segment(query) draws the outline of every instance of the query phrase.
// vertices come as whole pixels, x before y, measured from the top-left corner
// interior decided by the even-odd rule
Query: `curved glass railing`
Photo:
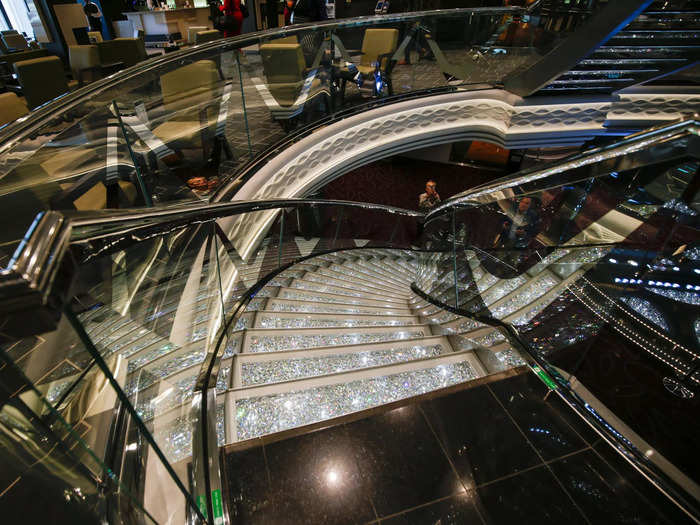
[[[273,298],[281,305],[300,300],[313,307],[314,293],[344,297],[339,303],[357,317],[388,303],[392,330],[409,334],[423,328],[393,310],[398,271],[413,275],[412,289],[432,310],[415,303],[447,336],[458,335],[459,348],[449,355],[418,356],[417,361],[449,362],[473,350],[487,371],[503,369],[501,360],[527,364],[590,424],[687,513],[697,517],[697,470],[692,452],[699,373],[697,322],[698,267],[697,122],[687,121],[652,130],[470,192],[448,201],[428,214],[375,205],[335,201],[296,200],[160,206],[140,211],[45,212],[39,215],[0,278],[0,306],[7,340],[0,353],[8,369],[30,386],[39,403],[30,407],[36,422],[59,422],[81,446],[73,448],[81,469],[90,469],[93,484],[112,479],[107,505],[126,522],[138,519],[161,521],[189,519],[214,522],[223,514],[217,447],[262,435],[235,428],[243,416],[236,403],[234,355],[263,343],[246,334],[262,326],[259,311],[271,288],[297,294]],[[412,264],[395,261],[394,271],[366,261],[355,267],[334,264],[337,253],[375,251],[406,253]],[[294,282],[311,259],[329,264],[323,274],[337,283]],[[286,427],[268,426],[264,433],[320,422],[331,416],[320,410],[307,418],[291,418]],[[354,307],[357,290],[337,284],[343,277],[374,296]],[[323,346],[314,331],[298,348]],[[344,339],[359,340],[351,324],[341,324]],[[363,409],[387,402],[387,398],[373,395]],[[448,386],[442,379],[431,388]]]
[[[64,217],[54,212],[40,215],[3,277],[4,319],[15,341],[0,348],[3,359],[32,386],[42,405],[34,415],[41,420],[56,418],[80,436],[79,442],[88,452],[83,461],[100,461],[97,475],[123,485],[114,510],[122,522],[181,522],[192,519],[219,523],[222,485],[218,467],[218,447],[230,442],[236,412],[227,399],[234,370],[233,355],[241,351],[246,329],[253,328],[256,304],[270,295],[264,285],[287,286],[300,270],[288,267],[307,259],[347,250],[406,249],[417,246],[419,212],[349,202],[291,200],[201,205],[191,208],[160,208],[141,213],[80,213]],[[136,504],[127,512],[130,496]]]
[[[700,278],[698,155],[698,122],[690,121],[630,136],[616,144],[580,153],[555,165],[538,168],[468,192],[442,204],[426,217],[425,244],[439,253],[427,256],[414,288],[424,298],[471,319],[484,328],[483,336],[509,342],[528,356],[535,371],[548,374],[552,386],[607,439],[691,514],[697,515],[699,466],[691,453],[697,430],[694,420],[700,383],[700,336],[698,330]],[[491,276],[488,291],[484,291],[484,275]]]
[[[144,207],[173,202],[216,200],[225,194],[227,198],[267,158],[316,127],[377,105],[432,93],[498,87],[506,75],[532,64],[572,31],[548,24],[548,15],[533,16],[520,7],[445,10],[359,18],[288,27],[194,46],[141,63],[51,102],[1,130],[0,141],[0,221],[6,225],[2,239],[8,257],[36,212],[43,210],[89,210]]]

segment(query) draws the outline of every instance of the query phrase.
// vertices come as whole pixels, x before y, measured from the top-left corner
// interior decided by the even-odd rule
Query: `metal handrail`
[[[594,173],[579,171],[606,161],[616,162],[620,159],[629,159],[656,146],[669,144],[676,139],[700,133],[700,119],[695,117],[652,128],[629,136],[613,144],[587,150],[541,168],[530,169],[468,191],[449,199],[428,213],[375,204],[315,199],[277,199],[262,201],[237,201],[218,203],[201,202],[185,205],[171,205],[140,210],[112,210],[60,213],[53,211],[39,213],[6,269],[0,271],[0,313],[6,312],[30,298],[27,304],[38,306],[47,304],[49,293],[64,253],[70,243],[85,246],[99,241],[104,249],[129,242],[137,242],[152,234],[160,234],[168,228],[178,228],[193,222],[202,222],[229,215],[303,205],[338,205],[380,210],[390,213],[430,219],[455,207],[473,207],[513,197],[516,193],[520,194],[542,189],[537,186],[545,183],[550,187],[606,174],[605,170]],[[697,156],[697,147],[688,147],[684,151]],[[641,159],[647,162],[660,160],[655,156]],[[82,228],[80,236],[74,235],[74,228]]]
[[[27,115],[18,119],[0,130],[0,156],[13,147],[30,133],[37,131],[37,127],[58,114],[94,97],[112,87],[163,67],[215,49],[238,49],[258,42],[264,38],[280,38],[299,34],[311,30],[323,31],[396,22],[408,22],[432,16],[449,17],[457,17],[478,14],[490,15],[525,14],[531,10],[513,5],[512,7],[485,7],[422,11],[405,13],[369,16],[302,24],[255,32],[196,45],[184,49],[142,62],[84,86],[77,90],[60,96],[40,106]]]
[[[474,206],[503,198],[503,194],[523,185],[520,191],[534,191],[529,187],[545,181],[551,186],[571,182],[572,177],[581,178],[580,173],[573,173],[579,168],[637,153],[662,144],[668,144],[681,137],[698,134],[698,119],[693,118],[662,126],[627,137],[617,143],[577,154],[546,168],[521,172],[511,180],[503,179],[459,195],[427,214],[421,212],[377,204],[314,199],[278,199],[263,201],[238,201],[212,204],[206,202],[184,205],[172,205],[140,210],[120,210],[60,213],[55,211],[43,212],[38,215],[6,269],[0,271],[0,314],[13,312],[18,309],[31,312],[33,322],[28,329],[45,331],[38,319],[45,318],[55,322],[62,311],[61,305],[65,304],[76,267],[67,268],[66,264],[78,264],[68,257],[70,245],[79,247],[90,257],[181,228],[194,224],[209,222],[222,217],[260,211],[305,206],[348,206],[360,209],[376,210],[399,216],[428,219],[445,210],[461,206]],[[202,385],[211,383],[212,368],[208,365]],[[215,360],[219,347],[218,343],[213,356]]]
[[[131,244],[142,241],[147,238],[196,223],[208,222],[223,217],[258,211],[305,206],[343,206],[369,210],[378,210],[394,215],[421,218],[424,213],[385,205],[335,200],[307,199],[276,199],[264,201],[238,201],[211,204],[204,202],[183,206],[168,206],[138,210],[122,211],[118,210],[62,213],[54,211],[39,212],[6,268],[0,270],[0,314],[10,315],[19,311],[32,311],[36,321],[33,326],[16,325],[20,335],[31,335],[22,330],[47,330],[60,314],[61,308],[56,306],[64,302],[72,279],[71,271],[64,267],[65,263],[76,264],[73,259],[65,260],[70,245],[78,246],[90,257]],[[63,286],[54,286],[57,279],[63,279]]]
[[[426,216],[426,221],[456,206],[470,207],[483,205],[514,196],[518,187],[518,194],[541,190],[536,184],[546,182],[548,187],[566,184],[591,177],[590,173],[581,176],[578,170],[605,161],[612,161],[622,158],[626,158],[657,145],[661,145],[686,136],[700,134],[700,117],[695,114],[692,118],[679,120],[670,124],[663,124],[625,137],[621,140],[609,145],[593,148],[547,164],[543,167],[534,167],[474,188],[452,197],[430,211]],[[700,151],[689,149],[689,153],[700,155]],[[661,159],[647,159],[657,161]],[[630,169],[624,167],[616,169]]]

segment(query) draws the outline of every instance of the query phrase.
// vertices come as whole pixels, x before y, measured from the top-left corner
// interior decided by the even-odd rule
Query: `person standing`
[[[428,211],[440,204],[441,200],[439,195],[436,189],[436,182],[431,179],[426,182],[425,193],[422,193],[419,197],[419,209],[423,210]]]
[[[223,14],[229,17],[228,25],[223,29],[224,37],[230,37],[240,35],[244,16],[241,7],[241,0],[224,0],[221,10]]]
[[[83,6],[83,10],[88,20],[89,26],[91,31],[101,33],[102,25],[102,14],[97,4],[91,0],[87,0]]]

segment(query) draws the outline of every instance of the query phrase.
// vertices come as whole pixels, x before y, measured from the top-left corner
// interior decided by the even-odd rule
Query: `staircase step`
[[[354,292],[360,291],[370,293],[376,295],[391,297],[399,299],[404,299],[407,295],[404,286],[403,289],[396,288],[391,290],[383,288],[365,286],[363,282],[352,282],[346,279],[327,276],[316,273],[307,273],[301,278],[295,279],[295,282],[305,282],[323,285],[333,286],[333,287]]]
[[[372,306],[391,308],[406,308],[406,302],[399,302],[386,300],[383,298],[379,299],[375,299],[364,297],[358,297],[318,291],[295,288],[290,288],[280,287],[277,298],[293,300],[314,301],[332,303]]]
[[[408,296],[408,291],[405,298],[385,294],[373,293],[362,290],[355,290],[343,287],[296,279],[294,279],[289,287],[296,289],[317,292],[329,293],[351,297],[359,299],[369,299],[393,303],[405,304]]]
[[[339,273],[343,273],[353,278],[359,278],[365,280],[381,281],[386,286],[390,286],[394,288],[400,288],[405,286],[406,281],[400,281],[393,278],[395,277],[389,278],[384,273],[378,272],[374,267],[368,267],[358,264],[353,264],[347,263],[340,265],[332,265],[330,269]]]
[[[390,316],[392,317],[373,315],[353,315],[330,313],[323,314],[319,313],[310,314],[262,311],[256,315],[255,328],[295,329],[302,328],[347,327],[390,326],[408,326],[421,324],[416,316]]]
[[[346,272],[339,272],[329,268],[320,269],[314,273],[320,277],[327,277],[333,279],[337,282],[345,282],[347,287],[361,287],[368,290],[377,291],[378,293],[387,292],[394,294],[398,293],[403,294],[405,291],[405,286],[400,287],[385,283],[376,276],[368,276],[349,275],[346,268]]]
[[[236,356],[236,372],[234,376],[234,388],[274,383],[333,374],[346,371],[387,365],[446,354],[453,352],[446,337],[429,337],[418,340],[401,343],[389,342],[361,345],[340,346],[285,352],[242,354]]]
[[[410,309],[397,307],[386,307],[337,303],[317,301],[307,301],[276,298],[269,299],[265,309],[270,312],[287,312],[318,313],[361,314],[389,316],[395,315],[398,316],[413,315]]]
[[[367,261],[361,260],[352,265],[355,268],[360,269],[375,275],[378,279],[380,277],[396,286],[402,286],[411,281],[413,277],[405,275],[403,271],[397,271],[393,268],[388,266],[388,261]],[[345,266],[349,266],[349,264],[345,262]]]
[[[290,331],[277,329],[257,329],[247,330],[242,353],[247,353],[281,351],[330,346],[360,344],[398,340],[422,338],[432,335],[430,327],[426,325],[398,327],[333,328],[313,328],[297,329],[290,333]]]
[[[229,391],[226,396],[226,406],[227,442],[241,441],[344,415],[475,379],[483,375],[483,368],[472,352],[463,352],[394,365],[363,370],[355,370],[328,376]]]

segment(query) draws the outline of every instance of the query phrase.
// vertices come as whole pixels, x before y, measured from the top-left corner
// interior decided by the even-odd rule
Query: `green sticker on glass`
[[[533,371],[548,388],[552,390],[557,390],[558,387],[556,383],[550,378],[548,374],[543,371],[538,365],[534,365],[532,368]]]
[[[224,523],[223,514],[223,507],[222,505],[221,490],[217,489],[212,492],[212,503],[214,519],[214,525],[220,525]]]

